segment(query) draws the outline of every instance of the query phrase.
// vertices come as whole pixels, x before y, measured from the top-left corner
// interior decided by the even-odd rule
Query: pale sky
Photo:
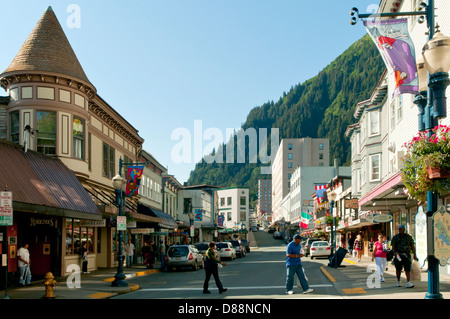
[[[0,74],[7,68],[48,6],[52,7],[87,76],[97,89],[97,93],[139,131],[140,136],[145,139],[144,149],[150,153],[182,183],[186,181],[195,165],[192,148],[192,160],[186,164],[176,164],[170,154],[179,141],[170,139],[173,132],[182,129],[191,133],[193,147],[194,121],[200,121],[204,133],[209,127],[222,131],[225,139],[227,129],[241,127],[251,109],[271,100],[276,101],[293,86],[312,78],[366,33],[361,22],[354,26],[350,25],[350,9],[355,6],[361,13],[370,12],[379,4],[378,0],[168,0],[93,1],[77,0],[65,1],[17,0],[0,3],[3,31],[0,37]],[[79,9],[79,25],[74,25],[74,13],[72,4]],[[0,88],[0,95],[7,94]],[[202,140],[204,148],[208,140]]]

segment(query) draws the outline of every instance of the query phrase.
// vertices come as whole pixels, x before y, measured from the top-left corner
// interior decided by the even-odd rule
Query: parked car
[[[219,252],[219,255],[221,259],[224,258],[229,258],[232,260],[236,259],[236,251],[233,246],[230,242],[218,242],[217,244],[216,242],[216,247]]]
[[[245,257],[246,253],[246,249],[244,244],[237,240],[229,240],[229,241],[233,246],[236,251],[236,255],[240,257]]]
[[[306,257],[310,254],[310,250],[312,242],[319,241],[321,241],[321,239],[317,238],[307,238],[305,242],[305,244],[303,248],[305,256]]]
[[[204,267],[204,261],[203,256],[197,249],[194,245],[175,245],[168,248],[166,265],[168,270],[172,270],[173,268],[192,267],[193,270],[197,270]]]
[[[250,242],[248,240],[244,239],[242,239],[241,242],[245,247],[246,248],[246,252],[249,253],[250,251]]]
[[[282,239],[282,234],[280,232],[276,231],[273,233],[273,238],[276,239]]]
[[[251,231],[256,232],[260,229],[256,226],[251,226]]]
[[[310,257],[312,260],[314,256],[315,257],[324,256],[329,257],[331,253],[331,249],[330,244],[326,241],[313,241],[310,248]]]
[[[194,245],[197,249],[204,257],[205,258],[206,251],[208,250],[209,246],[209,244],[207,243],[195,243]]]
[[[268,233],[273,233],[277,230],[273,227],[269,227],[268,229]]]

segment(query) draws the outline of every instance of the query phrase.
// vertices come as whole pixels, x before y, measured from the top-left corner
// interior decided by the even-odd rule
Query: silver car
[[[204,267],[204,263],[203,256],[197,249],[194,245],[176,245],[169,247],[167,254],[167,260],[166,262],[167,270],[172,270],[173,268],[192,267],[193,270],[197,270]]]
[[[232,244],[229,242],[219,242],[217,243],[216,244],[216,248],[219,252],[221,260],[223,258],[228,258],[232,260],[236,259],[236,251]]]

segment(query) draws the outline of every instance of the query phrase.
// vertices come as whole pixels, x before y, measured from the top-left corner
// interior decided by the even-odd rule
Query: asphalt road
[[[219,275],[224,287],[229,289],[226,293],[219,294],[213,278],[211,278],[209,289],[212,293],[208,295],[202,294],[205,272],[201,269],[194,271],[189,269],[158,273],[151,276],[138,277],[129,281],[139,285],[140,289],[136,291],[114,297],[114,299],[223,299],[229,298],[238,299],[263,299],[268,298],[272,299],[281,298],[285,299],[296,298],[338,298],[342,297],[320,270],[321,266],[328,264],[328,258],[320,258],[312,260],[304,257],[302,261],[311,288],[315,289],[314,293],[305,295],[297,285],[299,281],[295,280],[294,295],[286,295],[285,291],[286,273],[285,260],[286,244],[281,240],[272,238],[272,234],[261,231],[250,234],[251,246],[259,246],[242,258],[238,258],[232,261],[225,261],[226,266],[219,270]]]

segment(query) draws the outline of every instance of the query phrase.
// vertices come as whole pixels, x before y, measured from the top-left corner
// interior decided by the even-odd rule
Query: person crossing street
[[[292,241],[288,244],[286,254],[286,267],[287,271],[286,288],[286,293],[290,295],[294,293],[293,290],[294,275],[297,274],[304,294],[311,293],[315,290],[310,288],[307,280],[306,280],[301,261],[301,257],[303,257],[303,254],[301,254],[301,235],[295,234]]]

